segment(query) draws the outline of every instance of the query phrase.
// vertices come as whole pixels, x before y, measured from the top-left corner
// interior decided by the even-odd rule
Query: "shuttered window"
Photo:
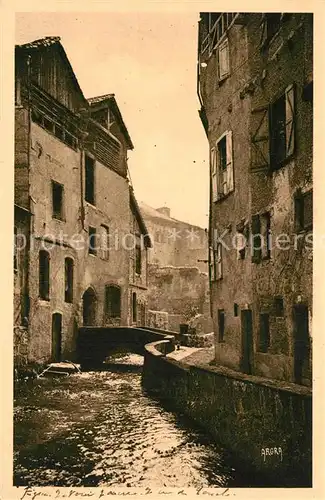
[[[106,286],[105,293],[105,314],[107,318],[116,318],[121,316],[121,291],[119,287],[114,285]]]
[[[42,249],[39,253],[39,297],[44,300],[49,300],[50,280],[50,257],[48,252]]]
[[[259,347],[259,351],[262,352],[267,352],[269,348],[270,344],[270,337],[269,318],[269,314],[265,313],[261,313],[263,314],[260,314],[260,326]]]
[[[311,190],[303,194],[299,191],[296,193],[294,201],[295,207],[295,228],[296,232],[312,229],[313,225],[313,191]]]
[[[218,64],[219,80],[222,80],[228,76],[230,72],[229,55],[229,44],[227,39],[220,44],[220,45],[218,49]]]
[[[70,303],[74,302],[73,301],[73,269],[74,265],[73,260],[72,258],[66,258],[65,261],[65,302]]]
[[[295,110],[294,87],[295,86],[291,85],[285,90],[285,93],[270,106],[270,150],[271,168],[276,169],[280,168],[285,160],[294,154],[295,146]]]
[[[226,196],[234,190],[234,179],[233,156],[233,150],[232,131],[228,131],[219,138],[216,144],[216,148],[212,148],[210,153],[211,171],[212,200],[215,202]]]

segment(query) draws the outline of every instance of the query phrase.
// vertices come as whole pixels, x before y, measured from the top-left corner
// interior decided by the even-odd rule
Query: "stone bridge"
[[[169,332],[165,332],[147,328],[129,327],[100,327],[90,326],[80,328],[79,330],[77,346],[78,358],[82,370],[87,370],[97,368],[103,363],[105,359],[115,352],[122,351],[126,351],[142,355],[144,355],[144,346],[149,343],[166,340],[165,346],[165,354],[174,350],[175,342],[175,336]]]

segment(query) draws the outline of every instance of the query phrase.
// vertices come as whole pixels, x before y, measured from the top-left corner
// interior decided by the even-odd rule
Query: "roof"
[[[183,221],[170,217],[162,213],[143,202],[139,202],[139,206],[145,218],[151,218],[160,219],[162,223],[167,222],[175,224],[179,224],[185,226],[189,227],[188,226],[204,231],[204,229],[199,226]]]
[[[119,108],[115,98],[115,94],[111,93],[110,94],[106,94],[89,98],[87,100],[91,108],[99,109],[99,108],[107,106],[111,107],[115,117],[119,124],[126,139],[127,143],[129,149],[133,150],[134,146],[126,126]]]
[[[67,67],[71,77],[74,85],[76,89],[80,94],[83,100],[87,103],[87,101],[83,93],[73,70],[64,48],[61,42],[61,38],[58,36],[46,36],[46,37],[39,39],[23,44],[14,46],[16,49],[21,50],[27,51],[27,52],[40,49],[41,48],[47,48],[52,46],[56,46],[60,52]]]
[[[141,212],[140,208],[134,194],[133,188],[130,185],[130,202],[131,208],[135,216],[140,228],[142,234],[145,236],[144,241],[147,247],[151,248],[152,244],[149,233],[143,218]]]

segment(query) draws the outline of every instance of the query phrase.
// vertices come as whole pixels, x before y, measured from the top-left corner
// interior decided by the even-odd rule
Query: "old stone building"
[[[133,146],[115,99],[112,94],[86,100],[58,37],[48,37],[16,47],[16,80],[15,203],[25,212],[29,214],[26,232],[30,235],[25,251],[24,278],[20,279],[25,312],[20,314],[21,322],[28,331],[28,361],[43,362],[74,357],[78,326],[128,324],[130,320],[130,249],[126,242],[134,230],[131,220],[131,213],[140,216],[130,192],[127,164],[127,153]],[[140,250],[145,254],[150,241],[146,239]],[[141,225],[137,233],[147,234],[145,226]]]
[[[151,312],[149,322],[150,326],[163,326],[177,332],[180,324],[187,323],[195,314],[209,315],[208,282],[208,267],[207,263],[208,247],[207,231],[199,227],[173,218],[168,207],[163,207],[155,209],[140,201],[139,205],[152,241],[152,246],[149,250],[148,255],[149,262],[148,267],[148,307]],[[204,328],[211,332],[211,323],[204,321]],[[168,313],[168,316],[160,315],[161,312]]]
[[[271,13],[267,14],[215,13],[201,13],[199,25],[198,68],[198,94],[201,105],[199,114],[210,145],[210,219],[209,224],[211,313],[214,320],[216,335],[216,362],[244,372],[307,385],[311,384],[312,254],[311,244],[312,214],[313,107],[312,102],[313,67],[313,19],[311,14]]]

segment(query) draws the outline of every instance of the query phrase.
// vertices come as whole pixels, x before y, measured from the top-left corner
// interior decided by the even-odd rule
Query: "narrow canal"
[[[141,356],[130,355],[125,357],[109,371],[81,373],[59,378],[42,378],[27,382],[16,383],[14,405],[15,430],[14,437],[14,486],[107,486],[120,485],[136,487],[146,486],[155,487],[208,487],[245,486],[245,481],[252,481],[233,468],[223,449],[212,442],[211,438],[184,416],[163,408],[160,403],[145,393],[141,385]]]

